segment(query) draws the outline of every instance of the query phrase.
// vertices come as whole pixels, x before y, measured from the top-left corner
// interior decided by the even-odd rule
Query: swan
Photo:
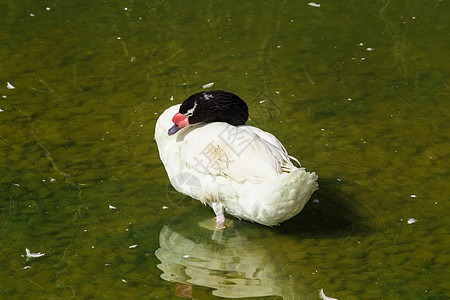
[[[318,189],[317,176],[314,172],[308,172],[302,167],[296,167],[291,161],[299,161],[288,154],[281,142],[273,135],[258,128],[245,124],[248,118],[248,106],[241,98],[233,93],[218,90],[200,92],[190,96],[182,103],[170,107],[161,114],[156,123],[155,130],[155,137],[160,157],[172,186],[179,192],[211,206],[216,216],[216,229],[225,229],[225,213],[235,217],[268,226],[276,225],[293,217],[301,211],[313,192]]]

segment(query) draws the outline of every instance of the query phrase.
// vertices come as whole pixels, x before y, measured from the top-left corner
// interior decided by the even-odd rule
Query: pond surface
[[[0,297],[22,299],[86,298],[215,299],[222,298],[319,299],[318,290],[337,299],[446,299],[450,298],[449,138],[450,78],[448,1],[342,1],[336,2],[280,1],[93,1],[80,4],[75,1],[4,1],[0,5]],[[214,215],[209,207],[177,193],[170,185],[153,138],[156,119],[167,107],[179,103],[211,82],[213,88],[237,93],[250,105],[250,124],[273,133],[306,168],[319,174],[319,188],[300,214],[280,226],[271,228],[231,218],[234,224],[224,232],[206,230],[205,225]]]

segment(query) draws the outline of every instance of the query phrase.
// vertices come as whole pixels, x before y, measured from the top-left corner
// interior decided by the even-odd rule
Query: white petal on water
[[[26,249],[26,256],[29,258],[33,258],[40,257],[45,255],[45,253],[38,252],[36,253],[31,253],[31,252],[27,247]]]
[[[168,207],[167,206],[163,206],[162,209],[168,209]]]
[[[109,205],[109,209],[117,209],[117,208],[111,205]]]
[[[129,246],[130,249],[136,248],[138,245],[139,244],[137,244]]]
[[[407,221],[407,224],[413,224],[417,222],[417,220],[413,218],[409,218]]]
[[[190,258],[190,255],[185,255],[182,257],[186,259]]]
[[[21,269],[28,269],[32,267],[30,266],[26,266]]]
[[[213,86],[214,84],[214,82],[210,82],[210,83],[205,84],[201,87],[204,88],[209,88]]]
[[[417,195],[413,194],[410,196],[413,198],[417,197]]]
[[[174,99],[173,95],[172,95],[169,100],[171,101],[175,100]]]
[[[320,7],[321,5],[317,3],[313,2],[308,3],[309,6],[316,7]]]
[[[327,297],[324,293],[322,288],[319,292],[319,298],[322,300],[338,300],[337,298]]]
[[[122,282],[126,283],[128,282],[124,279],[122,279]]]
[[[15,88],[11,83],[7,82],[7,89],[15,89]]]

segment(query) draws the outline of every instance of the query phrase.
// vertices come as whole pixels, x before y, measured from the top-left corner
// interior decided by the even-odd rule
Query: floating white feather
[[[322,300],[339,300],[336,298],[329,297],[325,295],[323,290],[322,288],[319,292],[319,298]]]
[[[30,258],[34,258],[43,256],[46,254],[44,253],[39,252],[35,253],[31,253],[31,252],[27,247],[26,249],[26,257]]]

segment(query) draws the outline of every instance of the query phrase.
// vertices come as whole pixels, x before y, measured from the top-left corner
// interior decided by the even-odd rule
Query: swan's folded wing
[[[238,126],[243,130],[245,130],[251,133],[255,134],[264,140],[280,150],[287,156],[288,154],[285,148],[277,138],[272,134],[268,132],[262,130],[256,127],[251,126],[247,125]]]
[[[188,167],[204,175],[223,176],[227,176],[236,181],[264,182],[269,181],[276,180],[279,175],[292,165],[283,146],[278,142],[280,146],[276,146],[250,131],[224,123],[210,123],[195,129],[185,136],[182,142],[183,144],[180,148],[180,152],[182,159],[186,163]]]

